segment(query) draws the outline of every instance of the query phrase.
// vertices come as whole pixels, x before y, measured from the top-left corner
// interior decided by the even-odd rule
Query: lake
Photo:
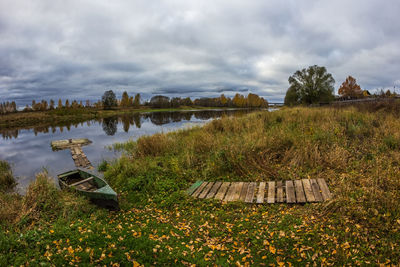
[[[45,168],[53,178],[56,174],[76,168],[71,157],[70,150],[52,151],[50,142],[54,140],[81,138],[89,138],[93,143],[82,148],[94,167],[104,160],[109,160],[116,158],[119,154],[109,149],[112,144],[129,140],[134,140],[144,135],[151,135],[155,133],[172,131],[178,129],[204,123],[223,116],[238,116],[252,112],[252,110],[201,110],[169,112],[134,113],[100,119],[86,121],[76,124],[71,124],[44,126],[22,129],[0,129],[0,159],[7,161],[12,165],[13,173],[17,178],[18,184],[17,191],[23,193],[28,184],[34,179],[34,174],[39,172]]]

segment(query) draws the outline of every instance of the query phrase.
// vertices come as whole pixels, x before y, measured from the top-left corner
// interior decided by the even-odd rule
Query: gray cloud
[[[399,86],[400,52],[398,18],[400,11],[400,2],[396,0],[380,1],[266,1],[257,0],[253,1],[226,0],[216,1],[183,1],[179,0],[150,2],[146,1],[81,1],[73,0],[65,2],[45,0],[33,1],[1,0],[0,8],[0,101],[17,100],[19,104],[30,103],[31,99],[54,98],[98,99],[106,89],[113,89],[119,95],[126,89],[130,94],[141,93],[146,99],[155,94],[166,94],[172,96],[215,96],[222,93],[231,96],[237,92],[254,92],[274,102],[283,100],[288,85],[287,78],[297,70],[316,64],[326,66],[336,79],[336,90],[348,75],[353,75],[362,87],[369,90]]]

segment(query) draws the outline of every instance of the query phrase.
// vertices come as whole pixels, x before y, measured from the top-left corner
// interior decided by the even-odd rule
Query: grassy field
[[[58,192],[45,175],[40,173],[24,197],[0,193],[0,265],[83,265],[143,264],[147,266],[156,264],[179,265],[302,265],[314,262],[318,265],[336,265],[399,264],[400,254],[400,127],[399,102],[388,105],[362,106],[343,109],[329,108],[293,108],[270,112],[257,112],[239,118],[227,117],[213,121],[205,126],[164,134],[142,137],[135,142],[116,144],[114,148],[123,151],[123,155],[114,162],[105,162],[98,167],[105,172],[105,177],[120,195],[121,212],[112,212],[98,209],[85,200],[69,192]],[[334,196],[329,202],[303,205],[246,205],[242,203],[222,203],[212,200],[193,199],[185,195],[184,190],[197,180],[220,181],[251,181],[296,179],[301,178],[325,178]]]

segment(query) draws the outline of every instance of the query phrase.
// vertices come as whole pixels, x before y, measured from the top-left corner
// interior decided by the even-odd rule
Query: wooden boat
[[[69,188],[76,191],[82,195],[86,196],[91,199],[91,201],[99,205],[109,209],[115,210],[119,209],[117,193],[110,187],[104,179],[100,177],[101,175],[81,169],[78,169],[59,174],[58,175],[59,184],[61,189],[65,189]]]

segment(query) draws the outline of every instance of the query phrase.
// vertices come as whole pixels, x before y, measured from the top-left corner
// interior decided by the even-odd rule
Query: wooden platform
[[[77,167],[88,168],[92,168],[92,164],[91,163],[88,159],[86,155],[84,153],[81,146],[79,145],[74,145],[76,146],[71,146],[70,149],[72,157],[76,166]]]
[[[94,167],[92,165],[85,154],[82,149],[82,146],[87,145],[93,143],[88,139],[83,138],[81,139],[74,139],[62,140],[52,141],[51,144],[53,150],[55,151],[59,150],[70,149],[72,158],[74,161],[76,167],[91,169]]]
[[[321,202],[331,198],[332,196],[324,179],[303,179],[301,180],[275,181],[263,182],[214,182],[196,181],[187,191],[187,193],[195,198],[208,199],[212,198],[228,202],[233,201],[243,201],[247,203],[256,203],[261,204],[265,203],[269,204],[276,203],[296,203],[317,202]]]

